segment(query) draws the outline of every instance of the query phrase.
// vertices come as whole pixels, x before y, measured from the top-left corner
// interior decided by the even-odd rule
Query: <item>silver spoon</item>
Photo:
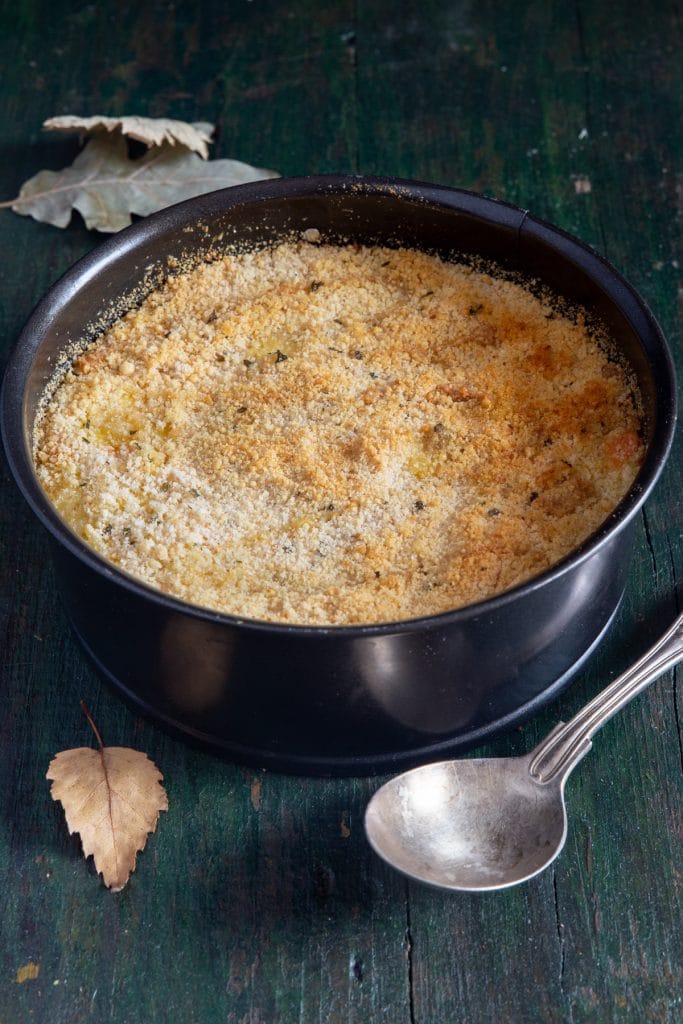
[[[532,752],[523,757],[468,759],[427,764],[401,774],[382,786],[369,801],[365,817],[365,830],[370,843],[378,855],[409,878],[454,891],[487,891],[505,888],[530,879],[550,864],[562,850],[568,829],[563,787],[572,769],[591,748],[594,733],[647,686],[683,658],[683,614],[642,658],[600,693],[567,723],[560,722]]]

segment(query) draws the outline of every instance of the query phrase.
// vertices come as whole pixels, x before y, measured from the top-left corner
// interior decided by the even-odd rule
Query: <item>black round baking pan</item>
[[[103,243],[77,264],[53,287],[28,321],[7,367],[1,398],[2,433],[10,466],[26,501],[50,534],[56,569],[68,615],[86,651],[116,688],[154,718],[232,757],[250,764],[304,774],[358,774],[389,770],[448,755],[471,746],[530,713],[564,687],[609,627],[623,592],[636,516],[661,472],[671,444],[675,420],[675,383],[672,361],[660,329],[642,299],[608,263],[580,241],[510,205],[462,190],[390,179],[332,176],[271,180],[223,190],[179,204],[139,222]],[[535,579],[485,602],[423,619],[368,626],[312,627],[257,622],[212,612],[169,597],[125,575],[85,546],[61,521],[39,485],[31,458],[31,435],[39,400],[70,344],[100,331],[182,258],[236,243],[256,246],[311,228],[317,229],[325,241],[416,246],[448,257],[481,258],[536,280],[603,320],[637,378],[644,406],[647,452],[634,486],[600,529],[569,557]]]

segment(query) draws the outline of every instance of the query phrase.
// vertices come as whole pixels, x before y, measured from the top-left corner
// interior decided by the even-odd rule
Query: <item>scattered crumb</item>
[[[261,789],[262,783],[260,778],[257,777],[252,780],[250,788],[250,797],[253,808],[257,813],[260,810],[261,794]]]
[[[33,962],[29,962],[18,969],[16,973],[15,980],[16,983],[21,984],[30,980],[35,980],[39,977],[40,969],[40,965]]]
[[[592,192],[592,185],[590,179],[584,176],[575,176],[573,180],[574,184],[574,189],[576,194],[587,194]]]

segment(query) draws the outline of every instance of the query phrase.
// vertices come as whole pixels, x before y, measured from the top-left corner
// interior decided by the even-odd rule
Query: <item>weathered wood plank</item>
[[[242,770],[189,747],[133,714],[86,665],[58,606],[44,538],[29,517],[0,463],[0,1020],[136,1022],[174,1019],[205,1024],[311,1021],[410,1023],[675,1021],[680,974],[677,832],[680,828],[681,761],[675,677],[672,673],[606,728],[568,786],[571,833],[555,868],[521,889],[482,898],[450,896],[407,884],[370,855],[360,823],[374,780],[304,780]],[[215,152],[294,173],[347,170],[419,177],[478,189],[519,203],[573,231],[605,252],[647,296],[682,358],[676,323],[676,162],[680,149],[680,16],[673,0],[644,4],[461,3],[296,3],[92,5],[1,0],[0,55],[6,82],[0,102],[0,195],[8,198],[38,167],[63,165],[77,152],[75,140],[40,138],[38,124],[54,112],[131,112],[217,120],[221,132]],[[114,897],[101,887],[50,799],[44,773],[55,750],[92,742],[77,705],[86,698],[108,743],[134,745],[148,752],[165,774],[171,803],[124,893]],[[591,663],[557,704],[485,750],[502,754],[526,751],[560,717],[567,717],[645,648],[677,608],[681,552],[681,456],[677,451],[641,522],[627,599],[613,630]],[[0,238],[5,254],[0,292],[0,345],[4,354],[34,303],[57,276],[97,241],[78,222],[62,232],[0,210]]]
[[[680,83],[666,26],[676,34],[674,6],[659,5],[645,14],[635,5],[483,5],[474,8],[424,4],[418,20],[399,7],[390,19],[368,16],[372,46],[359,31],[359,102],[370,113],[360,138],[361,168],[375,170],[392,148],[401,173],[479,189],[519,203],[573,231],[607,253],[646,292],[668,329],[673,327],[674,256],[681,237],[669,217],[674,204],[664,168],[675,163]],[[568,848],[554,870],[515,893],[445,902],[441,896],[409,887],[415,1012],[417,1020],[673,1020],[680,947],[675,920],[681,911],[676,887],[676,860],[680,830],[680,750],[672,674],[607,728],[569,786],[571,816]],[[559,716],[567,717],[642,650],[677,611],[676,570],[680,554],[670,528],[680,520],[680,459],[674,460],[645,516],[634,567],[632,589],[611,637],[568,694],[524,730],[526,750]],[[400,117],[379,125],[391,95]],[[501,754],[520,746],[506,737],[493,746]],[[368,71],[363,54],[373,57]]]

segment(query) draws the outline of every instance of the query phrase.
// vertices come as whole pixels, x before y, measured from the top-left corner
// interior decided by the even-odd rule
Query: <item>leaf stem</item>
[[[101,735],[85,702],[81,699],[80,706],[94,733],[98,742],[101,751],[103,752],[104,746]]]

